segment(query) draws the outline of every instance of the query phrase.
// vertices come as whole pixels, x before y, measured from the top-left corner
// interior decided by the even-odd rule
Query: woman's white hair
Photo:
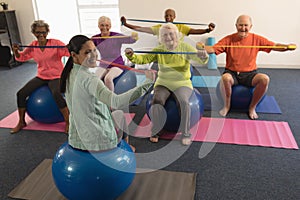
[[[110,23],[111,25],[111,19],[109,17],[105,16],[101,16],[100,18],[99,16],[98,23],[99,24],[106,21]]]
[[[159,30],[159,39],[158,37],[159,43],[163,44],[162,43],[163,33],[164,33],[166,29],[173,30],[174,30],[175,34],[176,32],[177,40],[179,41],[181,37],[181,34],[178,29],[176,25],[172,23],[166,23],[162,25]]]

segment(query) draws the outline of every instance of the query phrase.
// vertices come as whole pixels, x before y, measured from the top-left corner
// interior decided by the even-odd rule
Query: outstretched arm
[[[208,54],[216,53],[215,52],[215,51],[213,47],[214,46],[205,46],[205,44],[201,42],[197,42],[196,45],[196,49],[201,50],[201,49],[205,49]]]
[[[126,19],[123,15],[120,20],[121,20],[122,25],[124,25],[124,26],[133,30],[146,33],[153,34],[154,34],[151,28],[149,27],[143,27],[130,24],[128,24]]]
[[[277,51],[281,51],[294,50],[296,49],[296,45],[294,44],[280,44],[278,43],[274,45],[276,47],[271,50]]]
[[[215,24],[213,23],[211,23],[209,24],[207,29],[195,29],[191,28],[188,34],[202,34],[209,33],[214,30],[215,26]]]

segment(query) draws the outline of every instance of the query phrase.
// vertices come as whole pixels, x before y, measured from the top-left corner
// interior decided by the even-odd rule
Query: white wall
[[[37,0],[38,3],[41,9],[39,12],[35,12],[35,7],[34,0],[5,0],[9,5],[9,9],[15,10],[17,18],[19,29],[21,36],[21,40],[23,44],[27,44],[36,38],[31,34],[30,27],[33,21],[38,19],[42,19],[50,25],[50,32],[47,38],[56,38],[66,43],[70,40],[71,37],[79,33],[79,24],[77,15],[76,0],[53,0],[49,1],[43,0]],[[51,8],[55,6],[55,9],[51,9]]]
[[[270,0],[228,0],[224,1],[220,0],[212,0],[208,1],[198,0],[167,0],[169,1],[153,0],[149,1],[143,0],[120,0],[120,16],[124,15],[125,17],[130,18],[154,20],[163,20],[164,12],[165,8],[172,8],[176,10],[176,21],[199,23],[206,23],[213,22],[217,25],[215,30],[209,34],[201,36],[195,36],[191,37],[193,40],[206,41],[207,37],[214,37],[218,40],[227,35],[236,31],[235,26],[236,18],[241,14],[247,14],[251,16],[253,20],[253,25],[252,32],[262,35],[275,42],[282,43],[294,43],[300,48],[299,38],[300,32],[300,11],[299,13],[300,4],[299,0],[278,1]],[[296,66],[300,66],[300,50],[296,49],[295,51],[283,52],[260,53],[258,60],[258,65],[272,65],[282,67],[289,65]],[[225,63],[225,56],[221,55],[217,57],[217,61],[220,65]],[[150,26],[154,24],[150,23],[146,23],[130,22],[133,24],[145,26]],[[121,29],[128,31],[127,27]]]
[[[253,20],[253,27],[252,31],[268,38],[276,42],[285,43],[294,43],[300,47],[299,37],[300,33],[300,13],[298,10],[300,7],[300,0],[277,1],[271,0],[225,0],[227,1],[215,0],[206,1],[200,0],[170,0],[166,1],[158,0],[119,0],[120,6],[120,16],[124,15],[128,18],[146,19],[155,20],[163,20],[163,13],[166,8],[172,8],[176,10],[177,16],[176,21],[200,23],[205,23],[214,22],[217,26],[214,32],[200,36],[190,36],[187,40],[194,41],[205,41],[207,37],[214,37],[218,40],[227,35],[236,31],[234,26],[236,18],[241,14],[248,14],[252,16]],[[55,0],[58,9],[52,10],[53,15],[50,19],[46,19],[50,23],[51,32],[49,36],[59,38],[65,42],[73,35],[78,34],[79,29],[76,8],[74,10],[75,0],[65,0],[61,1]],[[35,18],[34,10],[32,0],[2,0],[9,4],[9,9],[15,9],[16,13],[22,41],[25,45],[34,39],[30,31],[30,26]],[[278,67],[295,66],[300,66],[300,49],[289,52],[272,52],[269,54],[259,53],[258,64],[263,66],[270,65]],[[155,39],[150,35],[146,35],[140,34],[139,44],[145,43],[144,47],[155,46]],[[224,55],[221,55],[216,58],[220,65],[225,64]],[[40,2],[53,5],[53,1],[37,0]],[[154,25],[149,23],[132,23],[144,26],[149,26]],[[123,27],[122,30],[127,33],[132,31]]]
[[[34,38],[30,31],[30,26],[34,19],[34,11],[32,3],[32,0],[5,0],[3,1],[8,3],[9,10],[15,10],[20,34],[22,43],[27,44],[31,42]]]

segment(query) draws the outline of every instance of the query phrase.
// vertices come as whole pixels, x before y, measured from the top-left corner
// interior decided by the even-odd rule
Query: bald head
[[[237,24],[241,23],[239,22],[242,21],[248,21],[251,26],[252,24],[252,20],[250,16],[246,15],[241,15],[237,18],[236,23]]]
[[[252,27],[252,21],[250,16],[246,15],[241,15],[237,18],[236,23],[236,27],[238,35],[242,38],[244,38],[248,36],[248,34]]]

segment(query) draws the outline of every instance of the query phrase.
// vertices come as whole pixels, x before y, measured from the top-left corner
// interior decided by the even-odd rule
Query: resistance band
[[[156,23],[168,23],[168,22],[156,20],[149,20],[133,19],[126,19],[129,21],[145,22]],[[179,24],[194,25],[199,25],[208,26],[208,24],[196,23],[179,22],[178,22],[171,22],[174,24]]]
[[[115,38],[124,38],[133,37],[131,36],[124,36],[126,35],[122,36],[121,35],[119,36],[105,36],[93,37],[90,39],[102,39]]]
[[[141,70],[133,68],[127,66],[112,62],[103,60],[101,59],[102,60],[96,60],[101,62],[99,63],[102,63],[110,65],[117,67],[121,69],[129,70],[141,73],[144,73],[145,71],[146,70]],[[156,73],[158,71],[154,70],[151,70],[151,71]]]
[[[19,47],[35,48],[66,48],[66,46],[37,46],[23,45],[19,45]]]
[[[235,45],[221,45],[219,46],[213,46],[216,47],[231,48],[271,48],[278,49],[282,48],[295,49],[297,48],[296,45],[280,46],[245,46],[241,45],[243,46]]]
[[[166,52],[152,51],[133,51],[136,53],[141,53],[156,54],[197,54],[197,52],[175,52],[169,51],[171,52]]]

